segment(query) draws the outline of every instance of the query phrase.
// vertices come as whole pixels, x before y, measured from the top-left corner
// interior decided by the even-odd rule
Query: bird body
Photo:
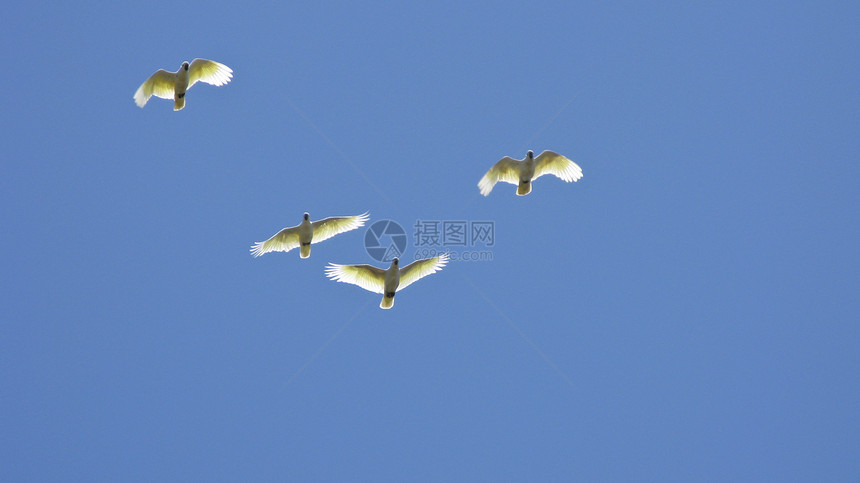
[[[308,258],[310,254],[311,243],[313,239],[313,225],[306,214],[298,227],[300,247],[300,258]]]
[[[185,107],[185,94],[189,88],[199,81],[218,86],[229,83],[232,76],[232,69],[222,64],[209,60],[197,58],[190,62],[183,62],[179,70],[174,73],[161,69],[148,78],[138,89],[135,93],[134,98],[137,105],[143,109],[151,96],[174,100],[174,111],[180,110]]]
[[[184,62],[177,73],[174,86],[174,111],[180,110],[185,107],[185,94],[188,88],[189,70],[189,62]]]
[[[331,217],[316,221],[310,221],[309,213],[304,213],[302,222],[297,226],[285,228],[267,240],[255,243],[250,250],[252,256],[257,257],[269,252],[278,251],[288,252],[299,246],[301,258],[309,258],[312,244],[318,243],[341,233],[361,227],[369,218],[368,213],[354,216],[340,217]]]
[[[395,258],[390,266],[386,271],[384,277],[384,287],[383,298],[379,306],[384,309],[389,309],[393,307],[395,295],[400,283],[400,278],[399,259]]]
[[[520,168],[519,177],[519,181],[517,191],[517,195],[523,196],[531,192],[531,180],[534,176],[535,168],[535,159],[532,151],[529,151]]]
[[[353,284],[372,292],[379,293],[383,295],[380,305],[381,309],[389,309],[393,307],[396,293],[421,278],[440,270],[445,266],[449,259],[447,253],[440,256],[426,259],[417,260],[401,269],[399,265],[399,259],[395,257],[387,271],[370,265],[342,265],[331,263],[326,267],[326,275],[333,280]]]
[[[517,185],[517,195],[522,196],[531,193],[532,181],[546,174],[552,174],[567,182],[576,181],[582,178],[582,170],[578,165],[569,159],[552,151],[545,151],[535,158],[534,153],[531,149],[523,160],[516,160],[507,156],[498,161],[479,181],[478,186],[482,195],[488,196],[497,182],[501,181]]]

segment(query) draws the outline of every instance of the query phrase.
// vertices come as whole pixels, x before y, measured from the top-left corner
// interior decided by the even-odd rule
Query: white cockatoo
[[[306,258],[310,257],[311,243],[315,244],[330,238],[338,234],[361,227],[370,218],[368,213],[354,216],[338,217],[331,217],[311,222],[308,213],[304,213],[302,222],[297,226],[284,228],[266,241],[255,243],[250,250],[252,256],[257,257],[269,252],[278,251],[287,252],[300,246],[300,258]]]
[[[174,99],[174,111],[183,109],[185,105],[185,92],[199,81],[218,86],[226,84],[232,79],[232,70],[225,65],[214,61],[197,58],[190,62],[184,62],[178,71],[174,73],[161,69],[148,78],[137,90],[134,95],[134,100],[139,107],[143,108],[151,96],[167,99]]]
[[[400,269],[398,258],[394,258],[390,266],[387,270],[368,265],[342,265],[331,263],[326,267],[326,275],[333,280],[353,284],[372,292],[384,294],[380,305],[381,309],[390,309],[394,303],[395,293],[427,275],[437,272],[445,266],[449,259],[447,253],[443,255],[431,258],[417,260]]]
[[[479,181],[478,186],[482,195],[488,196],[497,182],[502,181],[518,186],[517,195],[525,195],[531,192],[531,182],[536,179],[546,174],[552,174],[567,182],[576,181],[583,177],[582,169],[575,163],[569,159],[552,151],[545,151],[535,158],[534,152],[529,150],[524,160],[516,160],[507,156],[498,161]]]

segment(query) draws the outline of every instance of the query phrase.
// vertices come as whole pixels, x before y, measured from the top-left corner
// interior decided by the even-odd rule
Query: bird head
[[[182,65],[182,69],[186,70],[186,72],[189,68],[189,64],[186,60]]]
[[[393,265],[398,266],[399,262],[399,259],[395,257],[393,260]]]
[[[309,213],[307,212],[305,212],[303,216],[303,218],[305,221],[309,221]]]
[[[527,157],[530,159],[534,157],[534,152],[531,150],[530,149],[527,153]]]

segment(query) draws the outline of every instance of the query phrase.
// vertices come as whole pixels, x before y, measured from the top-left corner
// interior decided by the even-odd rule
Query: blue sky
[[[858,281],[858,14],[857,3],[742,2],[439,3],[423,8],[399,3],[252,4],[214,1],[136,5],[20,2],[4,7],[2,105],[2,321],[0,338],[0,478],[6,481],[111,480],[603,480],[857,480],[860,476]],[[393,310],[380,311],[378,295],[324,278],[325,263],[369,263],[362,228],[321,243],[305,261],[294,252],[250,258],[249,245],[299,222],[305,210],[314,218],[370,212],[373,221],[391,218],[406,227],[423,220],[489,220],[496,223],[492,262],[456,262],[401,292]],[[542,177],[528,197],[515,197],[512,185],[499,185],[487,199],[478,195],[477,180],[505,154],[521,159],[528,149],[558,151],[580,164],[585,178],[574,184]],[[131,99],[136,88],[159,67],[173,71],[195,56],[217,60],[235,70],[226,87],[195,85],[182,112],[155,98],[141,111]]]

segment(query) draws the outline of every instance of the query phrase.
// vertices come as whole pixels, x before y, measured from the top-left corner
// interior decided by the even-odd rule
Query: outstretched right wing
[[[278,251],[287,252],[300,246],[299,232],[298,227],[291,227],[289,228],[284,228],[275,235],[263,242],[258,242],[253,245],[250,250],[252,256],[257,257],[269,252]]]
[[[336,281],[353,284],[369,291],[382,294],[384,292],[385,270],[380,269],[369,265],[344,265],[329,263],[325,270],[326,276]]]
[[[135,102],[139,107],[143,108],[151,96],[155,95],[157,97],[165,99],[173,99],[176,78],[176,74],[160,69],[146,80],[138,89],[134,95]]]
[[[519,181],[520,168],[522,163],[507,156],[505,156],[492,167],[482,178],[479,182],[478,186],[482,195],[488,196],[496,183],[500,181],[518,185]]]

